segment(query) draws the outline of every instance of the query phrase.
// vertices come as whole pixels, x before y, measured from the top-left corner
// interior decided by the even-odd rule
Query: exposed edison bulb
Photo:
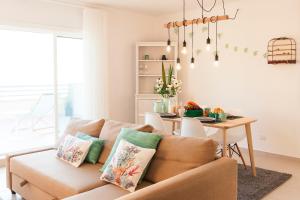
[[[217,67],[219,66],[219,58],[217,53],[215,56],[214,66]]]
[[[195,64],[194,63],[190,63],[190,68],[193,69],[195,68]]]
[[[206,41],[207,46],[206,44],[206,50],[209,51],[210,51],[211,47],[210,45],[211,41],[209,37],[208,37]]]
[[[181,69],[180,60],[179,56],[177,59],[176,69],[179,70]]]
[[[219,61],[214,61],[214,66],[217,67],[219,66]]]
[[[181,66],[180,63],[177,63],[176,65],[176,69],[179,70],[181,70]]]
[[[187,48],[185,47],[183,47],[181,51],[182,54],[187,54]]]
[[[195,63],[194,65],[195,60],[193,56],[191,59],[190,68],[193,69],[195,68]]]
[[[171,46],[168,45],[166,48],[166,51],[169,52],[171,51]]]
[[[169,52],[171,51],[171,45],[170,47],[171,43],[170,39],[168,39],[167,44],[166,51]]]
[[[211,47],[210,44],[207,44],[206,46],[206,50],[209,51],[210,51]]]
[[[187,46],[185,39],[183,42],[183,46],[181,52],[183,54],[187,54],[187,50],[186,46]]]

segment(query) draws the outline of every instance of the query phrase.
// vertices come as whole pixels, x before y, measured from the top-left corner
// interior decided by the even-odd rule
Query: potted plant
[[[171,112],[171,105],[174,97],[180,93],[182,88],[182,81],[176,79],[174,75],[174,69],[172,65],[171,64],[168,70],[168,75],[166,75],[164,64],[162,61],[162,76],[156,80],[156,83],[154,88],[155,92],[156,93],[161,95],[163,100],[163,105],[164,109],[163,110],[165,113],[170,112]]]

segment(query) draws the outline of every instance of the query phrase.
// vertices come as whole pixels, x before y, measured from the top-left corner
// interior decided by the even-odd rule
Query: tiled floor
[[[277,171],[290,173],[293,175],[291,179],[271,193],[262,200],[300,200],[300,159],[284,157],[257,152],[256,151],[255,158],[257,166],[263,168]],[[5,187],[5,169],[0,167],[0,200],[21,200],[20,196],[11,195],[9,191]],[[247,153],[244,153],[247,161],[248,161]]]
[[[0,200],[22,200],[22,198],[20,196],[16,195],[11,195],[10,191],[6,189],[6,179],[5,168],[0,168]]]

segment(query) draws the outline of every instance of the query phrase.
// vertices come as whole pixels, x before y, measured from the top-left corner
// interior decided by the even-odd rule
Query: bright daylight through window
[[[82,91],[83,74],[82,59],[82,39],[78,39],[62,37],[57,37],[50,33],[38,33],[10,30],[0,30],[0,117],[0,155],[19,150],[49,145],[54,144],[56,135],[63,131],[65,124],[72,118],[81,116],[82,111],[74,109],[77,105],[82,103],[79,95]],[[58,63],[56,67],[54,63]],[[54,100],[57,96],[57,101]]]

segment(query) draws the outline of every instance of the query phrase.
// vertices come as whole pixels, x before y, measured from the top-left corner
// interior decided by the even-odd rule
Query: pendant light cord
[[[192,59],[194,54],[193,55],[194,50],[193,52],[194,48],[194,21],[192,21]]]
[[[185,9],[185,0],[183,0],[183,21],[184,25],[183,23],[184,27],[184,40],[185,42],[185,38],[186,26],[186,22]]]
[[[210,22],[208,22],[208,39],[210,35]]]
[[[208,9],[204,8],[204,5],[203,0],[202,1],[202,2],[201,4],[199,0],[197,0],[198,5],[201,7],[202,11],[202,19],[204,15],[203,16],[203,11],[210,13],[208,12],[210,12],[215,8],[217,0],[214,0],[214,2],[211,8]],[[226,14],[225,4],[224,0],[222,0],[223,12],[225,16]]]
[[[206,12],[211,12],[216,5],[217,0],[215,0],[211,8],[207,9],[204,8],[203,3],[202,4],[198,1],[200,0],[197,0],[198,3],[201,8]],[[203,1],[202,0],[202,2],[203,2]]]
[[[204,18],[204,11],[203,6],[201,7],[202,11],[202,18]],[[203,1],[203,0],[202,1],[202,6],[204,4]]]
[[[218,55],[218,21],[214,22],[216,23],[216,55]]]
[[[177,33],[178,37],[177,42],[177,47],[179,51],[179,45],[180,47],[179,43],[180,37],[179,35],[180,31],[178,30],[180,30],[178,26],[177,29]],[[179,58],[179,53],[177,57]]]

